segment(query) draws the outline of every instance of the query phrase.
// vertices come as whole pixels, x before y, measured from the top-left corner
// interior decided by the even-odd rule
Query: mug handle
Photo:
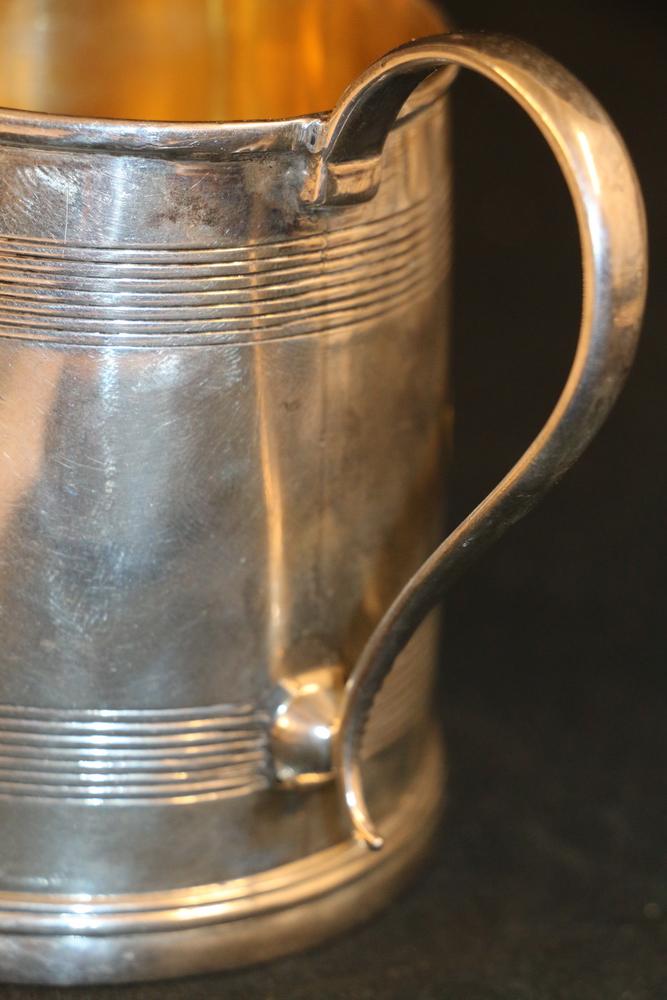
[[[593,96],[558,63],[531,46],[506,36],[455,32],[404,44],[377,61],[346,91],[319,134],[312,137],[313,165],[304,197],[314,205],[347,204],[371,199],[379,185],[380,159],[385,140],[406,98],[423,79],[440,66],[453,64],[476,70],[503,87],[528,113],[546,138],[567,181],[577,215],[583,259],[583,306],[580,333],[574,362],[560,399],[540,434],[500,484],[442,543],[397,596],[370,637],[347,683],[334,753],[335,769],[350,825],[356,838],[376,850],[383,843],[369,816],[361,778],[359,752],[368,710],[395,660],[427,613],[440,601],[448,585],[479,554],[539,501],[580,455],[604,421],[623,384],[634,356],[645,299],[647,275],[646,225],[642,197],[630,158],[612,122]]]

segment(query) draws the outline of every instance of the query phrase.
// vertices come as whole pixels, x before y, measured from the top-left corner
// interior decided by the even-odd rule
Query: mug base
[[[0,899],[0,982],[66,985],[117,983],[173,978],[251,965],[310,947],[369,918],[391,900],[409,878],[427,851],[441,811],[445,759],[438,733],[432,733],[419,773],[401,797],[397,808],[381,827],[386,846],[376,854],[353,839],[279,868],[246,878],[216,885],[158,893],[104,898],[82,907],[81,898],[36,904],[36,896]]]

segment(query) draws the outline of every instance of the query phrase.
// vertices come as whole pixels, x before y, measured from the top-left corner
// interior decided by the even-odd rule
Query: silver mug
[[[444,756],[430,704],[437,625],[432,613],[452,577],[537,501],[579,455],[607,415],[632,361],[646,290],[645,227],[640,193],[624,146],[600,105],[565,69],[527,45],[497,35],[449,34],[409,43],[376,62],[346,92],[332,113],[271,122],[179,124],[83,119],[0,111],[0,882],[0,978],[10,981],[68,983],[126,981],[207,971],[264,959],[315,943],[369,915],[389,899],[424,854],[438,816],[443,790]],[[529,450],[492,494],[439,546],[443,465],[450,433],[446,339],[449,254],[446,95],[458,65],[478,70],[511,93],[543,131],[567,179],[578,215],[584,266],[583,320],[574,366],[555,411]]]

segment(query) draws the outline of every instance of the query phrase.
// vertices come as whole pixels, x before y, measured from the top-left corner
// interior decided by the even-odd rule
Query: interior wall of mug
[[[180,121],[284,118],[329,109],[364,67],[389,50],[411,38],[443,31],[443,15],[427,0],[383,0],[381,18],[373,0],[205,0],[0,0],[0,106],[78,116]]]

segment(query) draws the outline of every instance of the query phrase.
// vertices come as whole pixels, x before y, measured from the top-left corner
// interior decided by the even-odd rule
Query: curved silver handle
[[[447,538],[401,591],[371,636],[348,681],[335,754],[336,771],[354,836],[376,850],[383,844],[368,814],[360,773],[359,750],[368,711],[394,661],[426,614],[439,602],[450,582],[482,551],[535,505],[579,456],[604,421],[623,384],[633,358],[644,305],[647,269],[646,228],[641,194],[629,156],[610,119],[589,92],[560,65],[531,46],[505,36],[459,33],[432,37],[404,45],[376,62],[347,90],[327,122],[310,199],[323,205],[365,200],[377,190],[379,157],[388,133],[405,99],[421,80],[443,64],[455,64],[474,69],[501,85],[528,113],[545,136],[563,171],[576,209],[583,256],[583,312],[578,346],[568,381],[555,408],[542,431],[503,481]]]

